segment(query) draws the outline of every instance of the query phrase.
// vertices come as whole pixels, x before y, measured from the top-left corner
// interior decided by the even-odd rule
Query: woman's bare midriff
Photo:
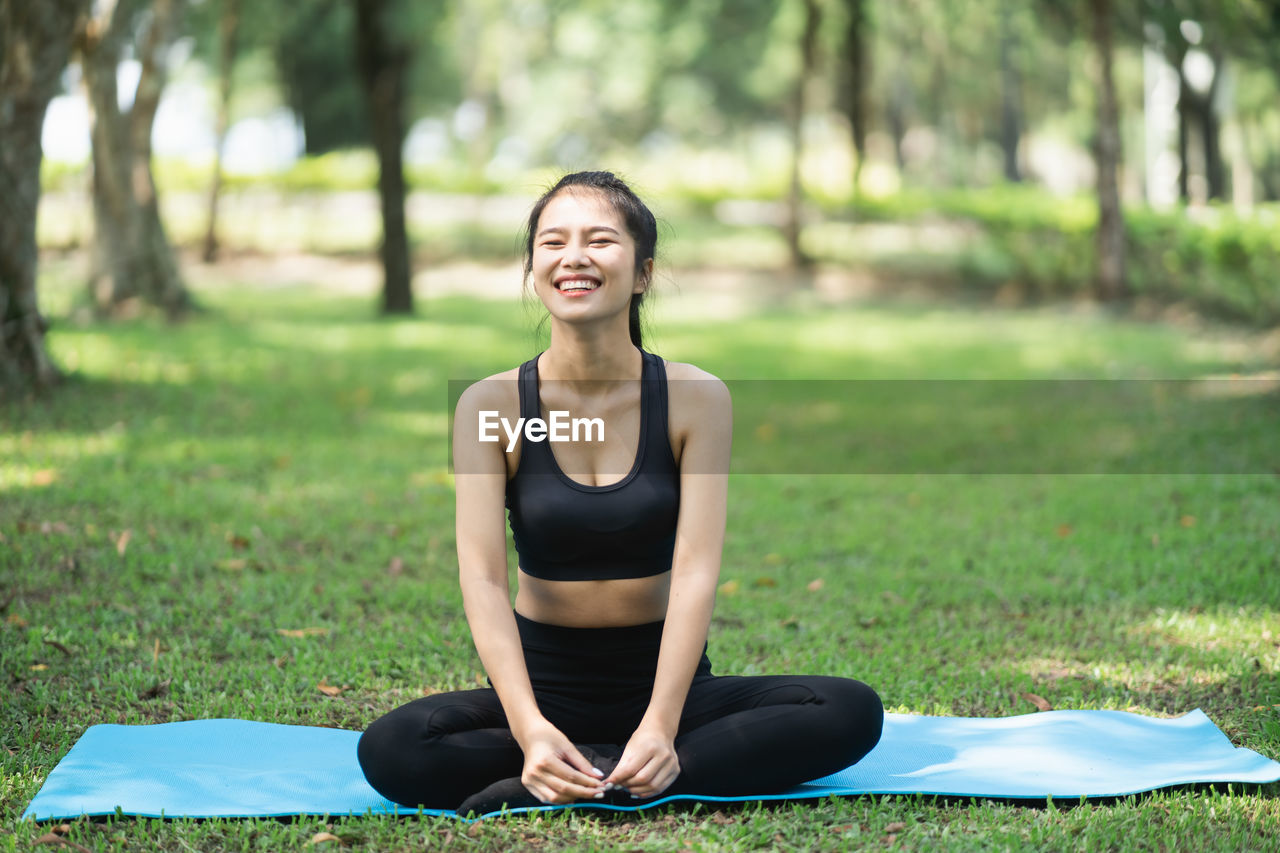
[[[648,577],[605,580],[554,581],[534,577],[520,570],[514,608],[519,614],[533,621],[567,627],[621,627],[660,621],[665,618],[670,586],[670,572]]]

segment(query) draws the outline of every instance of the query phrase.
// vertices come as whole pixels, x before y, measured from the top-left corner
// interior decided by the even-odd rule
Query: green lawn
[[[538,351],[531,317],[517,305],[452,297],[424,300],[420,320],[375,321],[369,299],[295,286],[264,289],[227,281],[198,294],[212,311],[176,329],[145,318],[109,326],[56,324],[49,345],[75,378],[45,402],[0,410],[0,768],[0,850],[26,849],[49,828],[16,821],[48,772],[89,725],[225,717],[357,728],[424,691],[471,687],[480,675],[456,588],[451,480],[447,470],[448,382],[508,368]],[[912,442],[880,470],[855,441],[821,446],[839,474],[819,474],[808,456],[791,473],[759,474],[790,435],[831,436],[796,408],[768,415],[769,394],[802,385],[744,380],[830,380],[1187,378],[1275,370],[1275,341],[1229,329],[1139,324],[1081,308],[1051,307],[1022,312],[899,301],[832,307],[806,299],[748,306],[732,321],[689,310],[676,296],[660,309],[653,349],[735,381],[742,413],[777,423],[740,425],[711,657],[718,673],[809,671],[859,677],[876,687],[892,712],[1002,716],[1036,711],[1022,693],[1037,693],[1058,708],[1112,708],[1170,717],[1200,707],[1239,745],[1280,757],[1280,470],[1274,463],[1280,397],[1262,382],[1247,396],[1181,403],[1148,456],[1102,448],[1103,465],[1090,465],[1078,442],[1037,472],[1003,464],[998,446],[957,460],[966,446]],[[897,846],[915,849],[1258,849],[1272,845],[1280,817],[1280,784],[1229,792],[1169,792],[1115,803],[1045,808],[887,796],[708,813],[704,808],[608,818],[581,812],[468,826],[450,820],[74,821],[68,838],[92,850],[298,850],[325,828],[358,849],[816,849]],[[1054,447],[1070,444],[1041,405],[1012,405],[1001,391],[1007,437],[1034,430]],[[950,435],[948,415],[916,393],[888,415]],[[879,409],[853,392],[833,423],[874,438]],[[70,281],[51,273],[45,286],[56,316],[66,304]],[[966,384],[976,409],[1001,383]],[[696,276],[672,275],[685,291],[696,292]],[[845,383],[846,390],[916,386]]]

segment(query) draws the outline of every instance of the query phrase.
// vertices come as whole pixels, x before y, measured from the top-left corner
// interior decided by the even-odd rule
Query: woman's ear
[[[654,263],[652,258],[648,258],[643,263],[640,272],[637,276],[636,285],[632,293],[646,293],[651,283],[653,267]]]

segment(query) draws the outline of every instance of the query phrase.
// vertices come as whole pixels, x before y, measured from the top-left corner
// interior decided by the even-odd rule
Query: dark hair
[[[645,261],[656,257],[657,227],[655,216],[627,184],[613,173],[606,171],[581,171],[565,175],[539,198],[531,210],[524,239],[524,275],[527,280],[532,271],[532,260],[535,234],[540,217],[547,204],[559,193],[566,190],[589,190],[599,193],[621,214],[627,229],[636,244],[635,261],[637,275],[642,272]],[[632,295],[629,310],[629,329],[631,341],[637,348],[641,348],[640,308],[648,289],[646,281],[646,291]]]

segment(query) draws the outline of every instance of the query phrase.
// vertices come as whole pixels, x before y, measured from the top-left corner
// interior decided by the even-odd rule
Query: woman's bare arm
[[[500,442],[479,442],[479,411],[510,409],[510,402],[501,398],[510,382],[480,382],[466,390],[457,403],[454,422],[454,459],[456,502],[456,535],[460,583],[466,616],[478,654],[497,693],[512,733],[527,757],[522,782],[537,796],[547,802],[568,802],[578,798],[595,796],[602,789],[590,766],[568,739],[545,719],[538,708],[524,660],[523,652],[510,602],[504,514],[506,478],[505,452]]]

